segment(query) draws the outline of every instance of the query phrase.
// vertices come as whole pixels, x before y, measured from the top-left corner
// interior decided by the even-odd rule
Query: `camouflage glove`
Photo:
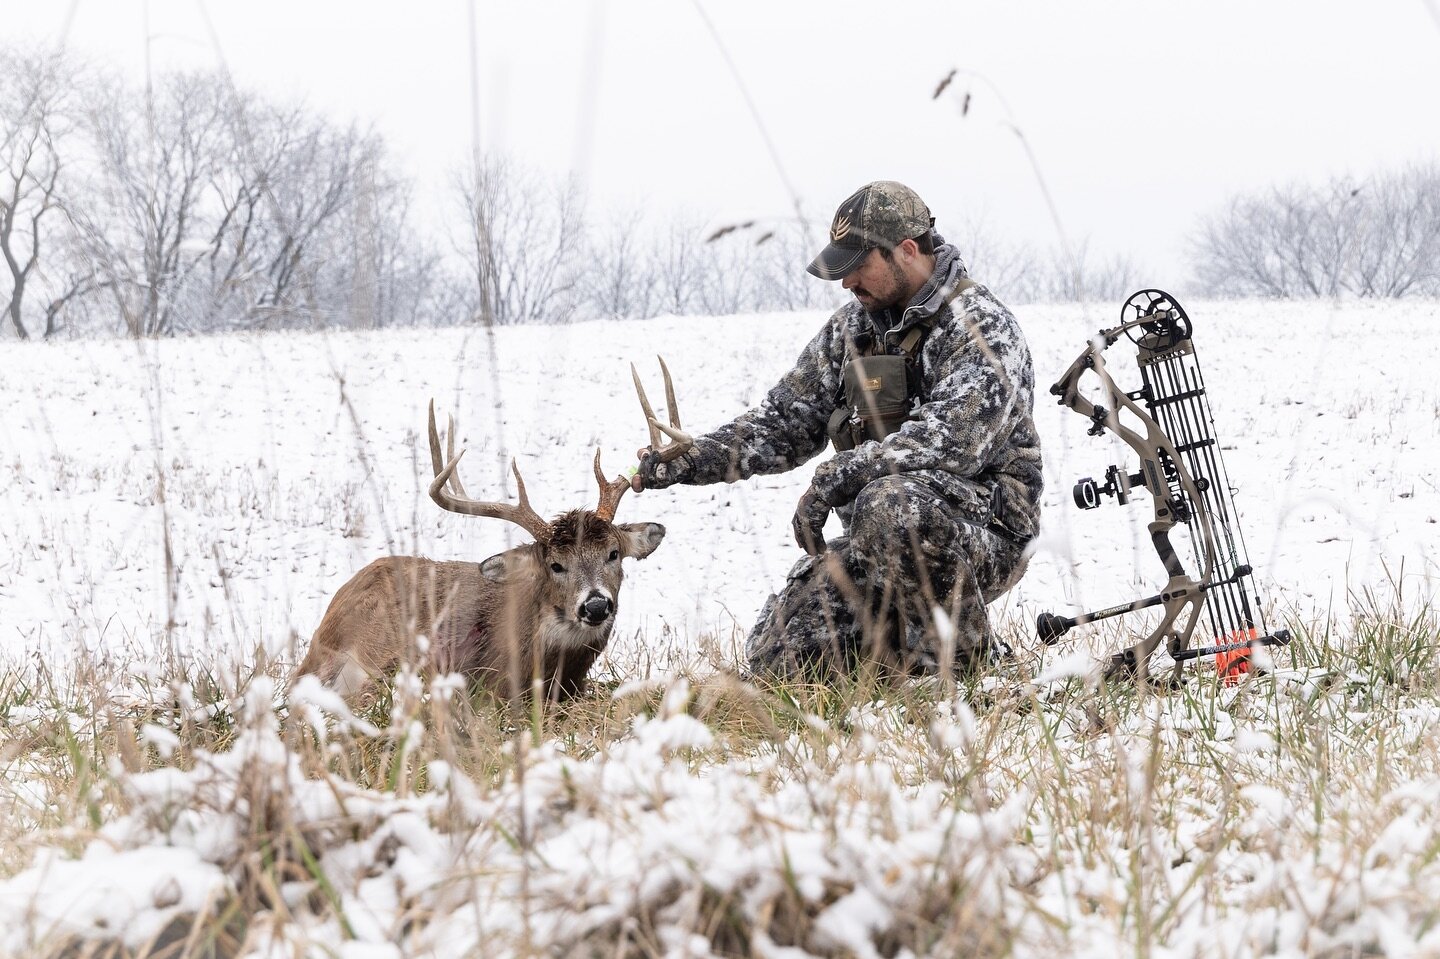
[[[792,525],[798,545],[812,556],[819,555],[827,551],[823,530],[832,508],[822,500],[812,485],[800,499],[792,521]]]
[[[639,451],[639,460],[635,477],[640,485],[636,486],[632,481],[632,487],[637,491],[644,489],[661,489],[685,482],[694,471],[694,462],[689,452],[668,463],[662,462],[657,454],[647,448]]]

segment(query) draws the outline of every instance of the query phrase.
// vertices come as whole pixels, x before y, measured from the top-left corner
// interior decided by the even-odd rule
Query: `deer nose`
[[[589,596],[581,606],[578,616],[586,623],[592,625],[598,625],[602,623],[610,616],[614,609],[614,602],[608,597],[597,593]]]

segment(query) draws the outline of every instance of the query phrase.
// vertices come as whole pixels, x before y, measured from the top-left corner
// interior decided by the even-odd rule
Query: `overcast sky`
[[[1440,156],[1440,0],[960,3],[731,1],[493,3],[440,0],[402,5],[371,0],[248,0],[226,3],[191,0],[0,0],[0,37],[10,43],[58,43],[142,78],[148,48],[153,69],[226,65],[240,85],[377,123],[427,195],[439,196],[473,143],[470,24],[473,18],[480,144],[549,171],[578,174],[598,210],[683,208],[709,220],[793,216],[796,203],[822,224],[845,195],[872,178],[905,180],[928,201],[942,231],[963,217],[981,218],[1010,239],[1049,245],[1057,231],[1018,130],[1030,147],[1065,233],[1105,254],[1123,254],[1144,267],[1146,284],[1185,290],[1184,249],[1199,217],[1238,190],[1377,170]],[[944,97],[931,99],[938,82],[959,70]]]

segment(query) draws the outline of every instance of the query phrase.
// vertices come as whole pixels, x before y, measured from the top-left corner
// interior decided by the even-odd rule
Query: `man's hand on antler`
[[[631,480],[631,488],[637,492],[646,489],[662,489],[683,481],[686,473],[693,470],[693,461],[688,454],[695,447],[693,438],[682,430],[672,378],[664,362],[660,359],[670,420],[668,425],[658,422],[640,379],[638,372],[632,363],[632,376],[640,404],[649,429],[650,445],[637,451],[638,464]]]
[[[647,489],[663,489],[683,481],[685,469],[690,464],[687,456],[667,462],[649,446],[637,451],[637,465],[631,480],[632,489],[637,492]]]
[[[822,500],[812,485],[800,498],[792,523],[797,543],[807,553],[813,556],[822,554],[827,550],[823,530],[832,508]]]

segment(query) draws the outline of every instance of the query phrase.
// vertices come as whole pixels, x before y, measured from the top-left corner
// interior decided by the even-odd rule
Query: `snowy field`
[[[0,517],[0,652],[13,658],[80,648],[144,657],[159,647],[198,657],[246,656],[261,645],[290,657],[301,652],[333,591],[368,560],[390,553],[481,560],[524,536],[510,524],[443,513],[426,496],[430,470],[424,437],[426,402],[456,415],[467,454],[462,472],[472,496],[513,497],[506,464],[515,457],[537,509],[547,515],[596,502],[590,459],[598,446],[609,476],[629,466],[646,436],[627,367],[633,360],[659,395],[658,351],[674,371],[686,427],[709,429],[759,401],[824,318],[807,314],[587,324],[567,327],[292,335],[8,346],[0,391],[0,463],[7,493]],[[1260,590],[1282,617],[1344,617],[1352,590],[1395,586],[1418,599],[1434,592],[1440,543],[1440,378],[1430,365],[1440,354],[1440,307],[1435,304],[1187,303]],[[789,521],[809,471],[745,482],[626,496],[617,518],[663,522],[669,536],[653,557],[629,568],[613,656],[628,668],[651,657],[687,660],[703,638],[731,653],[797,556]],[[1149,504],[1076,511],[1070,485],[1115,463],[1134,468],[1128,447],[1085,435],[1086,422],[1055,404],[1047,391],[1095,329],[1115,323],[1119,309],[1106,306],[1030,308],[1019,313],[1035,356],[1038,419],[1046,457],[1044,532],[1026,579],[995,610],[1023,646],[1037,611],[1092,609],[1153,592],[1164,580],[1145,533]],[[1139,386],[1128,355],[1110,362],[1121,386]]]
[[[650,559],[629,565],[615,643],[595,673],[619,687],[522,734],[474,719],[464,738],[448,737],[449,696],[402,682],[390,715],[355,718],[313,688],[293,691],[288,717],[271,708],[333,591],[366,562],[387,552],[480,560],[519,541],[514,526],[440,512],[426,497],[425,402],[458,416],[470,495],[512,496],[505,466],[513,455],[541,513],[595,503],[590,460],[597,445],[611,476],[629,466],[646,435],[630,383],[631,360],[659,394],[658,352],[670,363],[686,428],[704,431],[757,402],[823,320],[821,314],[615,322],[561,327],[250,336],[135,343],[7,344],[0,374],[0,539],[0,955],[61,955],[75,936],[106,955],[581,956],[710,957],[1440,955],[1440,721],[1433,608],[1440,541],[1440,303],[1186,303],[1269,622],[1303,636],[1275,658],[1275,675],[1224,688],[1210,676],[1165,697],[1086,689],[1067,646],[1043,651],[1030,632],[1036,612],[1092,609],[1156,591],[1163,577],[1145,537],[1147,504],[1076,511],[1070,484],[1131,456],[1053,402],[1046,389],[1119,306],[1031,307],[1018,312],[1034,353],[1047,485],[1043,533],[1025,581],[993,608],[1027,668],[1054,681],[914,688],[843,697],[768,696],[712,673],[733,664],[756,612],[798,555],[788,521],[809,473],[626,496],[617,518],[664,522],[669,536]],[[1128,356],[1110,363],[1122,386],[1138,386]],[[272,676],[247,677],[244,664],[273,658]]]

